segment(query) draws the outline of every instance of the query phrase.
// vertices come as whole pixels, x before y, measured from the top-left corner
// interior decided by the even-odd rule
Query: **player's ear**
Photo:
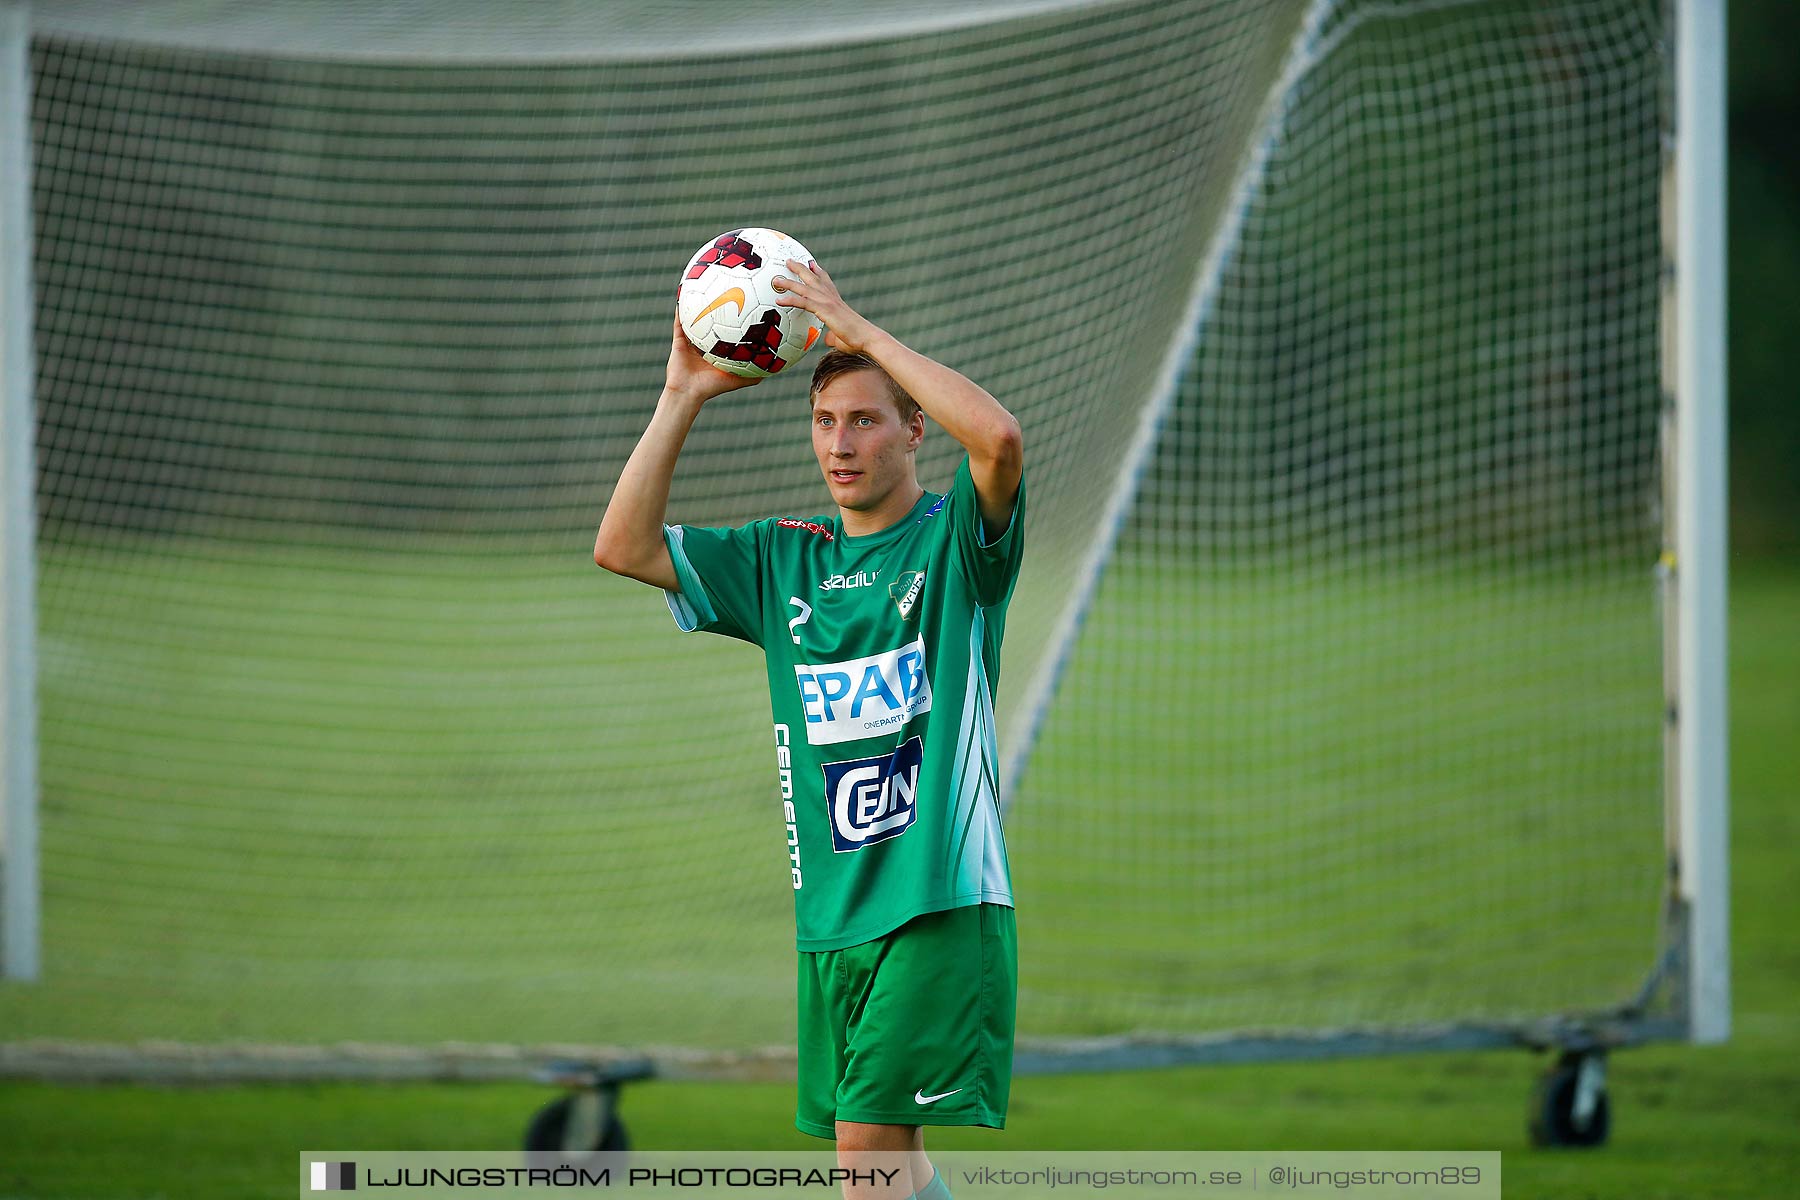
[[[912,409],[908,422],[909,431],[908,446],[910,450],[915,450],[921,445],[925,431],[925,417],[923,411],[915,405]]]

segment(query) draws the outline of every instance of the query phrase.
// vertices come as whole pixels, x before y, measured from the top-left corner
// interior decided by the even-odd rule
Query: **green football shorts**
[[[925,914],[872,941],[837,950],[798,953],[798,1130],[834,1139],[836,1120],[901,1125],[980,1125],[1004,1129],[1012,1070],[1017,978],[1014,910],[1002,904],[980,904]]]

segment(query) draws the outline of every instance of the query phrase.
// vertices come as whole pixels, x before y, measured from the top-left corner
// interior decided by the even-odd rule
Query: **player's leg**
[[[911,1173],[915,1196],[925,1200],[953,1200],[945,1182],[928,1158],[923,1145],[923,1127],[920,1127],[916,1148],[911,1155]]]
[[[932,1170],[923,1153],[923,1129],[919,1126],[894,1125],[840,1120],[836,1124],[837,1159],[840,1166],[854,1171],[877,1172],[874,1182],[847,1181],[844,1190],[846,1200],[908,1200],[917,1194],[930,1178]]]
[[[837,1095],[845,1077],[848,1029],[866,1008],[873,980],[873,968],[883,955],[883,946],[867,944],[840,951],[799,952],[797,966],[797,1011],[798,1055],[796,1128],[816,1136],[835,1138],[842,1162],[844,1149],[876,1151],[886,1157],[895,1149],[905,1153],[906,1176],[895,1180],[897,1198],[904,1200],[931,1186],[935,1172],[923,1149],[922,1127],[835,1120]],[[930,1200],[949,1200],[940,1181]],[[907,1136],[896,1135],[893,1130],[911,1131]]]
[[[1012,909],[989,904],[925,914],[883,937],[846,951],[850,1022],[845,1034],[844,1066],[834,1103],[840,1139],[847,1127],[889,1149],[905,1143],[896,1135],[879,1131],[928,1125],[983,1125],[1003,1129],[1010,1089],[1016,986],[1016,947]],[[929,1200],[949,1200],[949,1189],[924,1155],[922,1128],[914,1145],[914,1191]]]
[[[879,1138],[884,1146],[889,1139],[886,1131],[898,1128],[909,1128],[913,1131],[908,1156],[912,1194],[930,1200],[952,1200],[946,1183],[939,1177],[924,1148],[924,1126],[897,1127],[855,1122],[837,1122],[839,1151],[846,1145],[871,1145]]]

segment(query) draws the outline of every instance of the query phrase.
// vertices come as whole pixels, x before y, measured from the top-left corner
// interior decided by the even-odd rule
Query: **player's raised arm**
[[[597,533],[594,555],[596,564],[611,571],[671,591],[680,586],[662,533],[674,467],[687,435],[704,404],[719,395],[756,383],[757,379],[727,374],[707,364],[676,321],[663,390],[650,422],[623,469]]]
[[[775,280],[775,288],[791,297],[782,302],[811,311],[829,327],[825,342],[832,348],[863,352],[874,358],[914,401],[965,448],[987,538],[999,537],[1010,522],[1023,468],[1021,428],[1017,419],[988,392],[958,372],[909,348],[853,310],[842,298],[829,275],[818,265],[790,260],[787,275]]]

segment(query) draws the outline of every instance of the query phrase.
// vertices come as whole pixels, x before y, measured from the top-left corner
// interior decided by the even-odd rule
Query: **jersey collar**
[[[925,490],[907,513],[892,524],[880,530],[864,535],[848,535],[844,530],[841,513],[833,518],[834,531],[838,540],[845,544],[860,548],[884,543],[901,535],[904,531],[922,520],[924,514],[940,496]]]

